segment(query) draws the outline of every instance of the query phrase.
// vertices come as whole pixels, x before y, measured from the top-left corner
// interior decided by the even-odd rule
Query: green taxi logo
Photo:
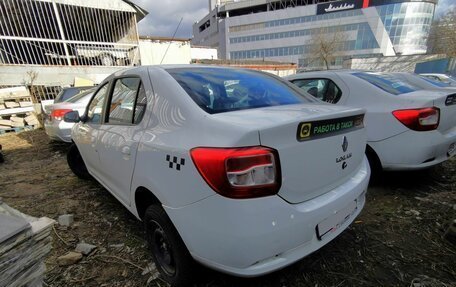
[[[310,136],[312,124],[310,123],[306,123],[301,125],[300,133],[300,137],[301,139],[306,138]]]

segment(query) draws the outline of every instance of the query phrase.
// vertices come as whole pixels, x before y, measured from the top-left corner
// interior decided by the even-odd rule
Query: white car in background
[[[93,177],[107,188],[126,208],[143,221],[155,264],[165,280],[175,286],[187,285],[192,276],[193,259],[209,267],[231,274],[248,277],[262,275],[284,267],[321,248],[348,227],[364,206],[370,171],[364,152],[367,139],[363,125],[364,109],[339,107],[320,102],[305,94],[289,83],[274,76],[248,70],[187,65],[183,66],[145,66],[117,72],[106,79],[95,93],[85,114],[71,112],[65,115],[65,121],[76,122],[72,133],[73,143],[68,154],[68,164],[75,174],[82,178]]]
[[[443,162],[456,154],[456,95],[451,90],[437,91],[423,90],[408,83],[391,74],[361,71],[340,70],[342,71],[327,71],[303,73],[287,77],[287,79],[305,91],[320,99],[334,104],[365,108],[367,110],[365,120],[368,137],[368,143],[366,151],[372,168],[390,170],[409,170],[426,168]]]
[[[70,98],[65,101],[53,104],[46,107],[49,113],[49,115],[45,118],[44,122],[44,126],[46,134],[53,140],[66,142],[71,143],[71,131],[74,123],[68,123],[63,120],[64,115],[69,112],[73,111],[77,111],[82,114],[84,113],[87,107],[89,101],[95,90],[95,87],[90,89],[82,91]]]
[[[456,77],[449,75],[438,73],[423,73],[419,75],[448,84],[452,86],[456,86]]]

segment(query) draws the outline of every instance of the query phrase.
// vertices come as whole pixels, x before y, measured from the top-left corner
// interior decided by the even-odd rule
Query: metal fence
[[[137,64],[139,60],[139,53],[136,14],[134,9],[127,9],[129,5],[120,0],[100,1],[49,0],[0,0],[0,64],[17,65],[77,65],[128,66]],[[108,6],[112,4],[112,9]]]

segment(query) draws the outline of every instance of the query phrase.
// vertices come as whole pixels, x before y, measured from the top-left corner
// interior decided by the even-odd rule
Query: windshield
[[[381,73],[365,72],[360,72],[356,73],[353,73],[353,75],[366,81],[389,93],[394,95],[398,95],[412,92],[420,90],[414,86],[399,79],[393,75],[385,74]]]
[[[298,90],[293,88],[287,83],[265,74],[253,71],[217,68],[185,68],[183,69],[168,69],[167,71],[202,109],[211,114],[247,109],[283,105],[295,104],[315,101],[310,97],[305,95]]]
[[[97,88],[91,88],[93,89],[85,90],[80,92],[74,96],[67,100],[67,102],[74,103],[78,102],[84,98],[85,96],[89,97],[93,94],[96,89]]]

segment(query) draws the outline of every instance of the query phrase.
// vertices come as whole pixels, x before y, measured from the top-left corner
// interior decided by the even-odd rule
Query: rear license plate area
[[[344,208],[338,211],[318,224],[316,227],[317,236],[319,240],[321,240],[336,231],[353,216],[357,208],[357,201],[355,200],[348,205]]]

